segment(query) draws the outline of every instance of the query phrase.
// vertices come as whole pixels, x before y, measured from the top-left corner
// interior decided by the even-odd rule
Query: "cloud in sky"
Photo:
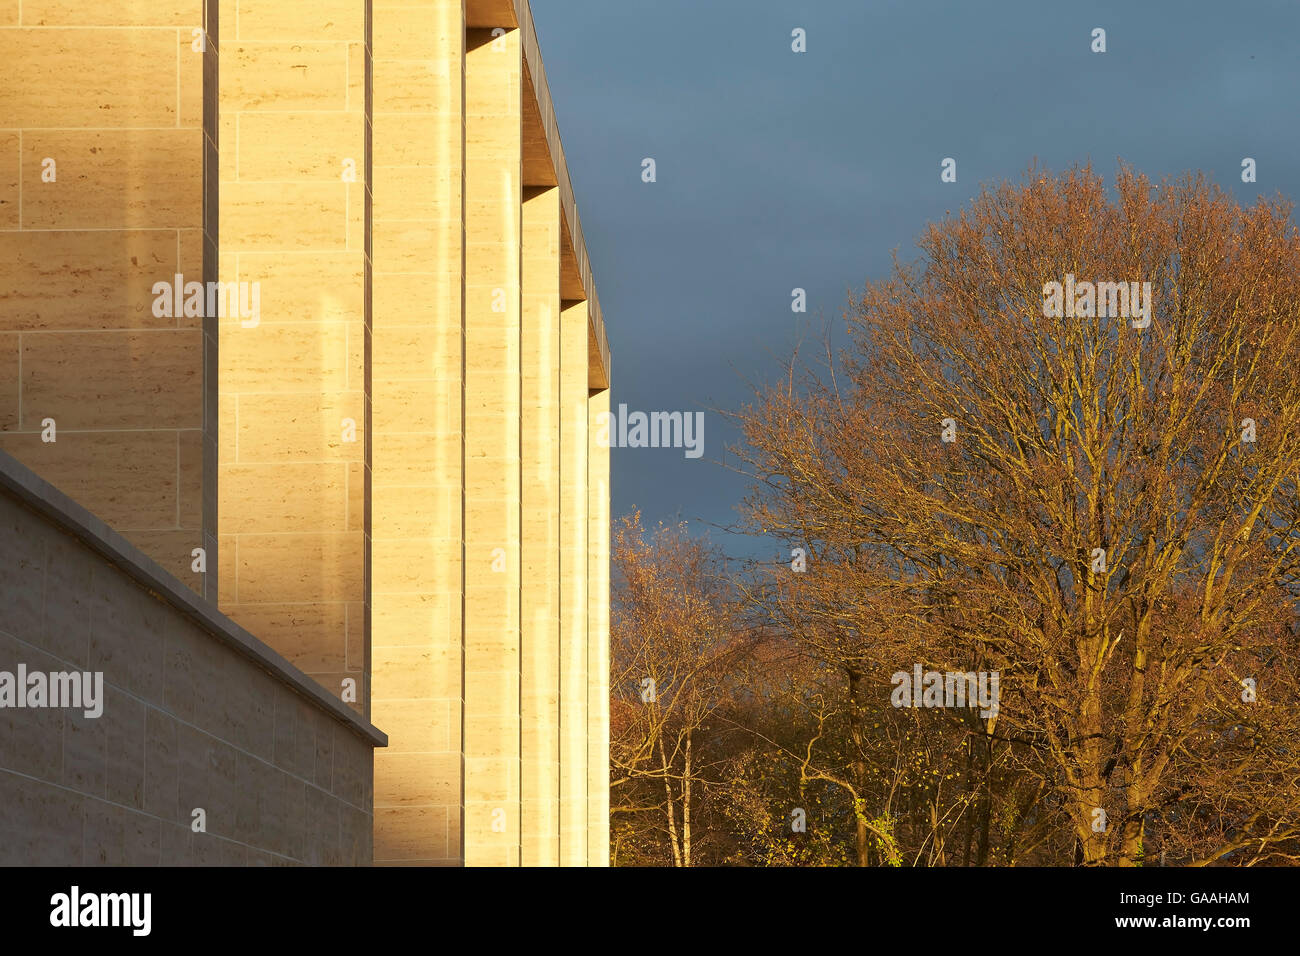
[[[1153,177],[1200,169],[1245,203],[1261,195],[1300,197],[1300,128],[1293,122],[1295,90],[1300,89],[1300,8],[1288,0],[1063,3],[1011,0],[994,5],[918,0],[865,4],[858,0],[660,0],[650,6],[595,0],[531,0],[613,351],[613,403],[647,411],[735,408],[751,394],[747,382],[769,381],[807,326],[838,320],[852,291],[887,273],[893,250],[908,259],[923,225],[968,202],[982,182],[1017,178],[1034,159],[1054,171],[1085,160],[1109,178],[1120,158]],[[669,449],[619,449],[613,453],[613,514],[639,505],[647,519],[729,524],[747,482],[719,464],[735,435],[720,416],[708,413],[704,457],[690,460]],[[733,554],[769,551],[770,546],[714,533]],[[1240,182],[1240,161],[1249,155],[1258,162],[1258,182]],[[791,289],[807,289],[808,315],[791,314]],[[958,160],[958,183],[939,182],[942,158]],[[791,52],[791,29],[807,31],[807,53]],[[641,182],[642,158],[656,159],[657,183]],[[1095,27],[1106,29],[1106,53],[1090,51]]]

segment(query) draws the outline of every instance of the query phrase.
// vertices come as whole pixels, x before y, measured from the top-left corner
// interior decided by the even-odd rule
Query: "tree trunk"
[[[972,845],[978,807],[973,805],[975,801],[973,797],[963,812],[962,833],[962,867],[970,866]],[[975,777],[976,743],[974,738],[970,738],[970,742],[966,750],[966,768],[964,778],[965,791],[969,794],[974,794],[975,790],[978,785]]]
[[[990,844],[992,797],[991,777],[992,755],[992,740],[987,738],[981,742],[982,771],[980,784],[978,845],[976,859],[976,866],[987,866]]]
[[[686,736],[685,751],[685,767],[683,781],[683,864],[686,868],[691,866],[691,785],[692,761],[692,735],[688,729]]]
[[[933,855],[934,865],[941,867],[946,865],[944,840],[938,813],[938,798],[931,801],[929,809],[930,823],[933,842]]]
[[[1122,867],[1143,865],[1144,845],[1144,830],[1142,817],[1138,816],[1126,820],[1123,829],[1123,839],[1121,852],[1118,864]]]
[[[868,831],[864,817],[866,810],[862,796],[866,787],[866,765],[863,756],[865,750],[862,725],[862,675],[850,667],[847,671],[848,679],[849,715],[851,744],[853,749],[851,764],[854,787],[860,799],[855,801],[856,851],[858,867],[868,866]]]
[[[669,776],[669,767],[661,736],[658,743],[664,777],[664,785],[666,796],[666,807],[668,827],[671,847],[675,867],[682,867],[681,851],[678,840],[674,807],[674,801]]]

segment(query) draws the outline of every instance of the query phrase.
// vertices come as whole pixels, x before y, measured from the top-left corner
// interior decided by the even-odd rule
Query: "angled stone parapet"
[[[384,735],[189,588],[107,524],[7,454],[0,452],[0,673],[32,672],[82,680],[72,701],[54,694],[40,706],[5,707],[0,731],[0,863],[9,866],[366,865],[371,861],[372,749],[385,745]]]

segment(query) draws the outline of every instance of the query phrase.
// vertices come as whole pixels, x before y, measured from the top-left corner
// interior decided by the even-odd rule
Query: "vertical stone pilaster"
[[[588,401],[588,563],[587,568],[588,590],[588,726],[587,737],[588,785],[588,866],[609,866],[609,688],[610,653],[609,640],[610,547],[609,446],[598,440],[600,416],[609,414],[610,390],[604,389],[591,395]]]
[[[372,573],[373,721],[389,735],[389,746],[375,755],[375,862],[454,866],[462,861],[462,570],[464,258],[464,17],[461,3],[376,1],[374,9],[374,277],[372,523],[374,562]]]
[[[558,186],[528,188],[523,208],[523,344],[522,459],[523,555],[521,715],[522,725],[522,864],[558,866],[559,848],[560,536],[560,276],[561,213]]]
[[[520,327],[522,131],[521,101],[522,53],[518,29],[505,30],[496,38],[488,28],[467,30],[465,67],[466,235],[465,417],[464,824],[466,865],[518,865],[520,845],[520,491]]]
[[[560,713],[560,848],[562,865],[585,866],[588,858],[588,774],[587,770],[588,698],[588,471],[588,313],[585,301],[566,302],[561,321],[560,392],[561,418],[560,508],[561,670]]]
[[[259,314],[253,320],[230,314],[219,320],[219,522],[222,610],[336,695],[355,684],[355,709],[368,716],[368,542],[370,293],[369,0],[322,0],[309,6],[222,2],[220,241],[222,281],[258,285]]]

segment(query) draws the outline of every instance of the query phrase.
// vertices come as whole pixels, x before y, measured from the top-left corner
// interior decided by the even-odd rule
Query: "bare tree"
[[[852,345],[821,370],[803,366],[740,413],[746,440],[738,452],[756,483],[745,509],[751,527],[809,549],[809,576],[751,590],[769,616],[882,694],[892,673],[916,662],[944,670],[1000,672],[1001,697],[996,719],[949,715],[964,731],[973,792],[962,813],[976,830],[1017,818],[1031,842],[1053,844],[1036,829],[1047,818],[1066,832],[1076,863],[1141,865],[1153,838],[1190,862],[1294,857],[1300,824],[1294,636],[1297,547],[1296,464],[1300,451],[1300,246],[1287,205],[1264,202],[1245,210],[1197,176],[1155,186],[1123,169],[1112,192],[1086,167],[1055,177],[1031,171],[1022,184],[986,189],[967,210],[925,231],[919,260],[868,286],[848,317]],[[987,835],[974,863],[989,859]],[[944,808],[935,804],[933,842]]]
[[[615,815],[615,832],[647,856],[666,843],[674,866],[690,866],[697,862],[696,814],[707,802],[722,760],[713,745],[719,734],[732,734],[732,727],[719,727],[713,717],[730,699],[731,689],[740,677],[749,642],[736,624],[733,598],[720,554],[703,539],[690,537],[682,526],[660,526],[647,537],[636,512],[615,524],[612,558],[615,580],[612,605],[611,813]]]

